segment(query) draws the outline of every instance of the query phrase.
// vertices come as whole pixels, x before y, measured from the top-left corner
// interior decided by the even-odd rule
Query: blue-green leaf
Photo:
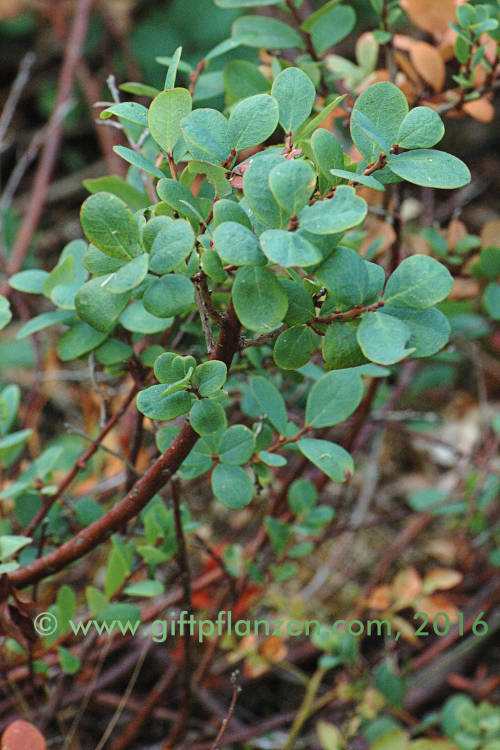
[[[241,509],[251,502],[254,492],[254,486],[252,481],[246,472],[239,466],[234,466],[226,464],[218,464],[213,471],[211,479],[212,489],[217,499],[230,509]]]
[[[277,100],[279,107],[279,120],[286,134],[295,131],[310,115],[316,96],[315,88],[310,78],[301,70],[295,67],[285,68],[276,78],[271,89],[272,96]]]
[[[395,174],[411,183],[422,186],[445,189],[452,189],[461,187],[471,182],[471,175],[467,166],[458,158],[450,154],[434,149],[417,149],[406,153],[390,155],[388,165]]]
[[[334,443],[325,440],[308,438],[303,438],[297,442],[300,452],[313,463],[332,480],[337,482],[341,482],[345,481],[351,477],[354,471],[354,466],[353,461],[349,453],[340,446]]]
[[[307,400],[305,417],[306,425],[316,428],[331,426],[347,419],[355,410],[361,401],[363,394],[363,386],[361,377],[358,373],[346,372],[330,372],[319,378],[310,390]]]

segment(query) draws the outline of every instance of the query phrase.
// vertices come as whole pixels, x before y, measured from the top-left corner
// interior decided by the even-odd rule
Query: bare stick
[[[223,720],[220,729],[210,750],[218,750],[220,741],[225,733],[232,717],[239,693],[241,692],[241,687],[236,682],[238,674],[237,672],[233,672],[231,679],[234,685],[232,698],[227,715]]]
[[[61,120],[51,130],[50,135],[45,142],[33,184],[32,193],[33,197],[16,239],[8,265],[9,274],[15,273],[21,269],[25,257],[29,249],[30,243],[43,211],[50,181],[59,150],[63,132],[63,124]],[[86,35],[90,13],[94,0],[79,0],[73,20],[58,81],[58,91],[54,111],[50,121],[59,113],[61,107],[70,99],[77,67]]]
[[[0,118],[0,153],[5,149],[4,138],[6,134],[23,90],[29,79],[31,69],[35,61],[36,57],[34,53],[28,52],[23,58],[20,64],[19,69],[4,106]]]

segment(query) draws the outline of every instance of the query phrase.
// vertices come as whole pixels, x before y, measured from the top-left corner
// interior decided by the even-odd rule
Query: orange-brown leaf
[[[367,607],[378,610],[385,610],[389,608],[391,601],[391,587],[386,585],[376,587],[367,601]]]
[[[494,119],[495,111],[491,102],[485,95],[479,99],[467,102],[463,105],[463,108],[466,113],[478,121],[485,123],[490,123]]]
[[[500,246],[500,219],[496,219],[491,221],[484,225],[482,229],[480,235],[482,249],[488,246]]]
[[[413,65],[422,78],[438,93],[442,90],[445,82],[446,74],[445,64],[437,49],[432,45],[422,41],[418,41],[413,44],[410,49],[410,58]]]
[[[462,238],[467,235],[467,229],[464,223],[458,219],[454,217],[450,222],[448,226],[447,233],[447,241],[450,248],[455,248],[458,241]]]
[[[398,572],[392,584],[392,589],[393,595],[399,608],[402,608],[412,603],[422,591],[422,579],[414,567],[408,567]]]
[[[455,0],[413,0],[406,0],[400,3],[407,12],[414,24],[431,35],[439,37],[449,29],[448,24],[455,21]]]
[[[16,720],[9,725],[5,730],[1,739],[1,750],[46,750],[46,743],[45,739],[38,729],[30,723],[24,720]]]
[[[275,636],[271,636],[265,639],[261,645],[260,650],[260,654],[266,659],[272,663],[278,663],[284,660],[287,655],[287,648],[284,642],[284,638],[277,635]]]
[[[463,574],[459,571],[447,568],[436,568],[428,573],[424,578],[423,587],[423,593],[427,595],[439,590],[443,590],[453,588],[461,582],[463,578]]]

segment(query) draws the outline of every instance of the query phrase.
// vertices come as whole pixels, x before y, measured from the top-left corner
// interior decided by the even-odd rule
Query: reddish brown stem
[[[176,471],[192,449],[198,437],[189,422],[185,422],[180,432],[168,448],[143,475],[121,501],[100,518],[81,531],[74,537],[44,557],[19,568],[11,574],[10,579],[13,585],[20,588],[34,583],[65,568],[69,564],[79,559],[94,549],[131,519],[135,517]],[[210,358],[223,361],[229,368],[238,348],[240,329],[240,324],[231,302],[220,331],[216,347]]]

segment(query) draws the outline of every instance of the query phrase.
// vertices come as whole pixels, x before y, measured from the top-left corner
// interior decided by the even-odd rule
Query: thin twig
[[[59,485],[54,495],[47,499],[44,505],[32,520],[25,531],[25,536],[30,536],[49,511],[52,506],[65,491],[77,475],[80,470],[86,468],[87,463],[97,450],[101,442],[108,433],[123,415],[135,397],[138,387],[134,384],[120,408],[108,421],[106,425],[102,428],[97,437],[87,449],[79,458],[63,480]]]
[[[126,457],[117,451],[110,448],[97,439],[93,438],[82,430],[73,426],[69,423],[65,423],[65,426],[69,433],[74,434],[90,442],[98,448],[122,461],[130,472],[137,477],[138,473],[135,468]]]
[[[234,684],[232,698],[228,710],[227,716],[223,720],[218,733],[211,747],[211,750],[218,750],[219,744],[228,727],[230,721],[233,715],[238,696],[241,691],[241,687],[236,683],[238,672],[233,672],[231,679]]]
[[[22,59],[17,73],[2,111],[0,118],[0,153],[5,149],[6,145],[4,139],[17,106],[22,93],[29,79],[31,69],[36,59],[36,55],[29,51]]]
[[[16,238],[8,264],[9,275],[15,273],[21,269],[35,231],[43,211],[50,181],[59,150],[63,132],[63,124],[61,119],[56,122],[56,117],[60,118],[61,106],[70,100],[77,68],[87,31],[90,14],[94,0],[81,0],[77,5],[70,32],[58,81],[58,91],[53,115],[50,120],[50,135],[45,142],[34,180],[32,192],[33,197]]]
[[[183,606],[190,616],[193,612],[191,586],[191,575],[189,561],[183,527],[178,480],[174,477],[171,482],[171,491],[173,503],[175,527],[177,543],[177,557],[183,590]],[[184,667],[183,671],[184,685],[184,698],[183,707],[179,719],[174,726],[166,743],[166,747],[174,746],[183,735],[190,716],[192,703],[192,653],[190,637],[189,633],[185,633],[183,638],[184,648]]]

